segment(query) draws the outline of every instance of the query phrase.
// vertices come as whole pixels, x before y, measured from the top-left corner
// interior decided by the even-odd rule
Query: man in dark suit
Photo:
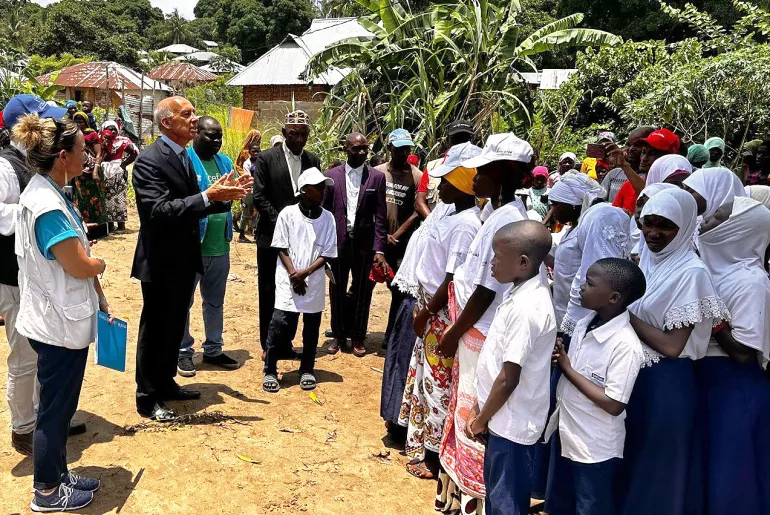
[[[365,165],[370,145],[361,133],[352,133],[345,141],[344,148],[347,155],[347,163],[327,171],[326,175],[334,180],[334,186],[327,186],[323,207],[333,214],[336,221],[338,258],[330,261],[334,281],[329,286],[332,330],[336,338],[329,348],[329,353],[334,354],[345,347],[347,337],[351,338],[353,354],[360,357],[365,355],[364,341],[367,331],[370,306],[374,283],[368,278],[374,261],[386,272],[389,268],[384,256],[388,236],[385,193],[386,187],[385,175],[381,172]],[[352,272],[351,295],[347,296],[348,279]]]
[[[253,201],[259,215],[256,234],[257,238],[257,256],[260,340],[264,360],[269,326],[275,304],[275,275],[278,251],[271,247],[274,230],[279,212],[288,205],[296,203],[297,181],[303,171],[314,167],[320,169],[320,161],[316,156],[304,149],[309,136],[309,116],[302,111],[296,111],[286,115],[286,122],[282,132],[285,141],[279,146],[272,147],[259,154],[254,170]],[[293,359],[295,355],[290,345],[280,353],[280,358]]]
[[[175,414],[165,406],[164,401],[198,399],[201,393],[180,386],[176,383],[177,361],[196,273],[203,272],[200,246],[199,219],[213,213],[226,212],[230,209],[230,201],[243,198],[251,185],[251,177],[244,176],[235,182],[229,173],[201,193],[185,147],[196,135],[198,118],[191,103],[183,97],[171,97],[159,103],[153,116],[163,135],[141,153],[134,166],[132,182],[136,195],[137,208],[141,224],[131,275],[141,281],[143,306],[139,327],[136,362],[136,402],[139,415],[163,422],[175,419]]]

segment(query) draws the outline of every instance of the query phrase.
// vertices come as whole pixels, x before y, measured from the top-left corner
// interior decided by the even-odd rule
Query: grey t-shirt
[[[606,200],[611,203],[615,200],[615,198],[623,184],[627,181],[624,171],[620,168],[615,168],[608,172],[601,184],[601,185],[608,193],[608,197]]]

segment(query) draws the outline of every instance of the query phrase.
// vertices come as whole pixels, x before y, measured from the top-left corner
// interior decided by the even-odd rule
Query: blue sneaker
[[[100,481],[96,479],[80,476],[70,471],[62,476],[62,484],[73,489],[82,491],[93,492],[97,491],[100,486]]]
[[[62,484],[51,494],[45,495],[36,490],[34,496],[33,500],[30,505],[30,509],[34,512],[57,512],[79,510],[89,505],[93,500],[94,494],[91,492],[76,490],[68,486]]]

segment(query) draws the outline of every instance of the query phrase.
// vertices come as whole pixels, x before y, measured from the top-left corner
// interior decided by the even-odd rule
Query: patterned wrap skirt
[[[405,452],[414,461],[424,461],[426,449],[438,453],[450,399],[450,392],[453,358],[446,358],[439,356],[436,350],[445,329],[450,325],[449,308],[445,307],[429,318],[424,338],[417,338],[412,355],[398,423],[408,428]],[[431,297],[420,288],[417,305],[419,311],[430,302]]]

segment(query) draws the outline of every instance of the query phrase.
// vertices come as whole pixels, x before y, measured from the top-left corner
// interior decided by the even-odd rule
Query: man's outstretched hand
[[[253,179],[249,176],[245,175],[237,179],[233,179],[233,172],[224,175],[207,189],[205,193],[207,197],[210,201],[216,201],[223,202],[243,199],[249,193],[251,184],[253,183]]]

